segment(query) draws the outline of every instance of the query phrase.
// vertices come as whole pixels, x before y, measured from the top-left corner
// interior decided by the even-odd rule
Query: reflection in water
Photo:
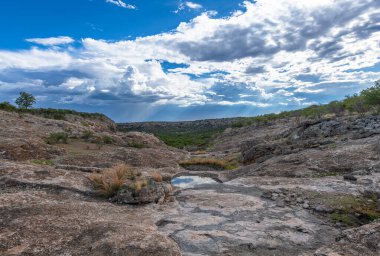
[[[171,183],[175,186],[182,188],[192,188],[196,186],[196,185],[207,184],[212,184],[219,183],[212,179],[213,178],[194,176],[182,176],[172,179]]]

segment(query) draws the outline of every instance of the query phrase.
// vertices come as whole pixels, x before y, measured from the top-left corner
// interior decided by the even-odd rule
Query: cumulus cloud
[[[111,42],[86,38],[82,40],[79,48],[68,47],[43,49],[37,48],[20,51],[0,51],[0,91],[35,84],[35,90],[58,94],[56,101],[68,103],[95,102],[125,102],[133,104],[145,103],[150,106],[176,105],[181,107],[215,105],[228,107],[247,106],[262,108],[281,106],[297,107],[340,98],[349,93],[353,93],[370,85],[380,77],[379,70],[364,70],[380,63],[380,2],[376,0],[355,1],[351,0],[292,0],[258,0],[243,2],[243,8],[226,17],[218,18],[207,12],[199,15],[189,22],[179,24],[174,31],[130,40]],[[173,68],[164,67],[169,63]]]
[[[58,37],[42,38],[34,38],[26,39],[27,42],[48,46],[61,45],[73,43],[74,41],[75,40],[70,37],[66,36],[62,36]]]
[[[106,0],[107,3],[113,4],[122,8],[129,9],[136,9],[136,6],[129,4],[126,3],[121,0]]]

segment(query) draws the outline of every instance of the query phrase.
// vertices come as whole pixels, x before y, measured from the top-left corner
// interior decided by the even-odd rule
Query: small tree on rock
[[[20,109],[27,109],[31,107],[32,105],[36,103],[36,101],[35,97],[31,94],[24,92],[20,92],[20,96],[16,99],[15,103],[17,104]]]

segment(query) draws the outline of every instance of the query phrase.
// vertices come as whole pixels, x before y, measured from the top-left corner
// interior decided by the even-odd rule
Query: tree
[[[36,103],[36,101],[35,97],[31,94],[24,92],[20,92],[20,96],[16,99],[15,103],[17,104],[20,109],[27,109],[31,107],[32,105]]]
[[[380,105],[380,80],[376,81],[374,86],[361,92],[361,95],[364,99],[365,103],[366,103],[371,106],[375,105]]]

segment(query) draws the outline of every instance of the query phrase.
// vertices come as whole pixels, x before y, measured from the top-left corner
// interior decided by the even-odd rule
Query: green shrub
[[[234,123],[230,126],[233,128],[240,128],[246,126],[248,126],[243,122],[238,122]]]
[[[223,131],[223,129],[212,129],[208,130],[200,130],[181,132],[176,132],[172,133],[166,132],[159,132],[154,134],[168,145],[174,147],[182,149],[186,148],[189,149],[193,148],[200,149],[205,149],[210,146],[210,142],[215,136]]]
[[[375,82],[375,86],[372,87],[362,91],[360,95],[362,96],[365,103],[370,106],[379,106],[380,104],[380,80],[379,80]]]
[[[82,138],[87,141],[89,141],[92,137],[93,139],[94,133],[92,131],[88,130],[87,130],[83,132]]]
[[[17,111],[17,108],[10,103],[5,101],[5,102],[0,103],[0,110],[2,110],[12,112]]]
[[[4,103],[0,103],[0,110],[8,111],[12,111],[21,113],[25,113],[40,116],[51,119],[61,120],[65,120],[65,116],[69,114],[72,115],[80,116],[84,118],[89,118],[96,119],[104,121],[108,119],[107,118],[106,116],[100,113],[94,113],[78,112],[73,110],[63,109],[41,108],[36,108],[32,109],[28,108],[17,108],[9,103],[10,102],[2,102]]]
[[[102,137],[102,143],[105,144],[113,144],[114,142],[113,138],[110,136],[106,135]]]
[[[63,143],[67,144],[68,142],[68,134],[64,132],[60,132],[58,133],[52,133],[45,139],[46,143],[51,145],[59,143]]]
[[[328,113],[332,113],[336,115],[337,116],[341,116],[345,111],[345,107],[343,103],[344,102],[334,101],[326,105],[326,109]]]
[[[364,100],[360,95],[356,94],[352,95],[354,96],[346,96],[346,98],[343,102],[344,108],[351,112],[364,113],[368,111],[369,109]]]
[[[142,149],[140,148],[146,148],[146,145],[142,144],[143,143],[133,142],[129,142],[128,145],[130,147]]]

